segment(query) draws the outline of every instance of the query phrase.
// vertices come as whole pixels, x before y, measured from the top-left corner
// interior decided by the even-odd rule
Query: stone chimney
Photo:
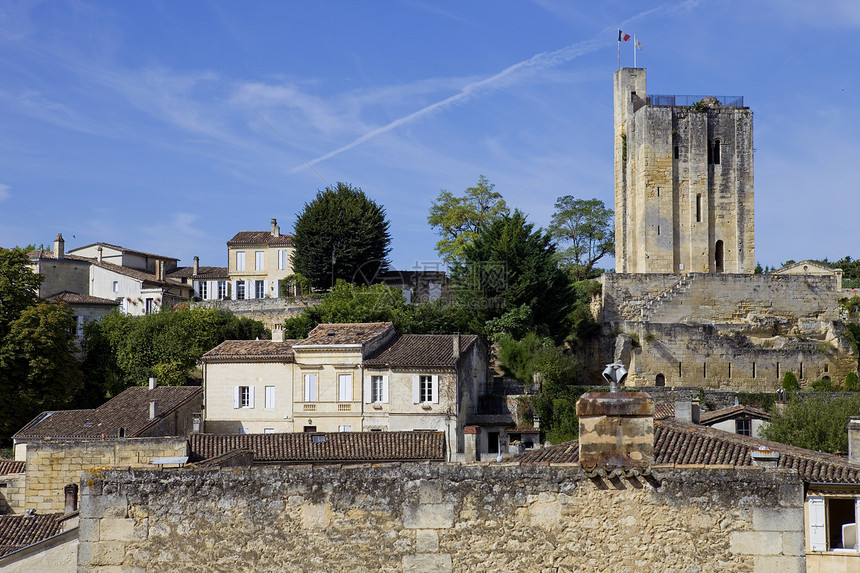
[[[274,324],[272,330],[272,342],[284,342],[284,335],[283,326],[280,324]]]
[[[850,462],[856,463],[860,463],[860,418],[855,417],[848,420],[848,457]]]
[[[103,261],[103,249],[101,246],[97,247],[97,261],[100,265]]]
[[[277,223],[277,219],[272,217],[271,222],[271,235],[274,237],[278,237],[280,236],[280,232],[279,227]]]
[[[53,252],[55,259],[60,260],[64,258],[64,240],[60,232],[55,239],[54,244]]]
[[[774,469],[778,467],[779,458],[780,456],[779,452],[771,449],[767,446],[759,446],[758,449],[750,452],[754,468],[755,467],[769,468]]]
[[[459,359],[460,355],[460,335],[461,334],[457,333],[453,335],[453,356],[455,360]]]
[[[160,281],[164,281],[165,279],[165,261],[158,260],[158,280]]]
[[[674,403],[675,411],[675,418],[678,420],[690,422],[696,424],[700,423],[700,405],[698,399],[694,399],[690,400],[679,400]]]
[[[199,257],[194,255],[193,260],[193,275],[195,276],[199,274]]]
[[[577,403],[576,409],[579,417],[579,453],[580,465],[586,469],[604,468],[613,469],[644,468],[650,466],[653,460],[654,432],[653,427],[654,405],[650,396],[642,392],[590,392],[583,395]]]
[[[479,461],[478,446],[478,437],[480,434],[480,426],[465,426],[463,430],[464,434],[464,448],[465,462],[467,463]]]
[[[153,420],[157,417],[158,413],[157,402],[153,400],[149,402],[149,420]]]
[[[149,389],[152,390],[156,388],[157,386],[157,379],[155,376],[151,376],[148,381],[149,385]]]
[[[78,492],[79,486],[73,483],[65,486],[64,489],[64,514],[69,514],[78,510]]]

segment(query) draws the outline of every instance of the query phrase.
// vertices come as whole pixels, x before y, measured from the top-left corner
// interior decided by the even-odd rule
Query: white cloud
[[[11,186],[3,184],[0,184],[0,201],[3,201],[10,198],[11,197],[11,193],[10,192]]]

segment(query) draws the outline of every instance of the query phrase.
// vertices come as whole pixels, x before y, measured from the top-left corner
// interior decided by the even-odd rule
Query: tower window
[[[659,237],[660,233],[660,225],[657,225],[657,234]]]
[[[720,140],[718,139],[714,141],[713,150],[712,157],[713,155],[713,164],[720,164],[721,149]]]
[[[678,159],[680,155],[679,152],[679,147],[680,146],[676,145],[674,147],[674,158],[677,159]]]
[[[697,194],[696,199],[696,222],[701,222],[702,218],[702,205],[701,194]]]
[[[715,246],[715,260],[716,272],[720,273],[724,272],[724,244],[722,240],[717,240]]]

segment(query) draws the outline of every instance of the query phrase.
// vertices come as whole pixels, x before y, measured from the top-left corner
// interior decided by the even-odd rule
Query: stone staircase
[[[640,309],[640,322],[649,322],[655,311],[658,307],[663,306],[668,303],[674,298],[686,292],[692,284],[694,275],[685,273],[677,283],[655,296],[649,298]]]

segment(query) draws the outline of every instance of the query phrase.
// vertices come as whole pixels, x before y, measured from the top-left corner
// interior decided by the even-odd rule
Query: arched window
[[[718,273],[724,273],[724,249],[722,240],[718,240],[715,245],[715,271]]]
[[[664,374],[660,373],[656,375],[655,385],[659,387],[665,386],[665,378]]]

